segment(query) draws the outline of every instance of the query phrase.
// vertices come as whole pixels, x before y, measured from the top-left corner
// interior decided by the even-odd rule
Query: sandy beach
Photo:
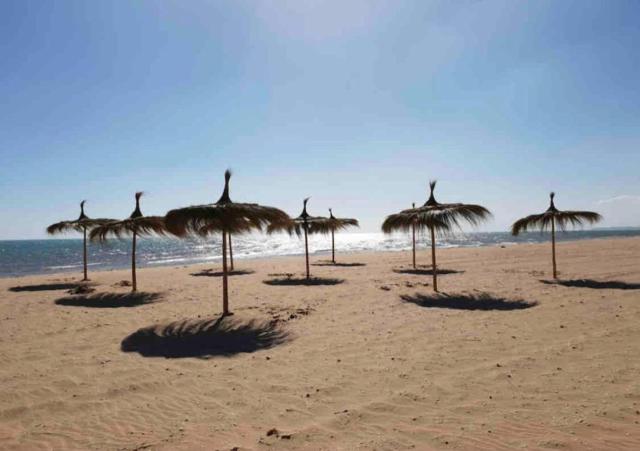
[[[323,256],[313,258],[312,274],[321,279],[312,285],[299,285],[304,269],[304,257],[236,261],[237,275],[230,277],[230,306],[235,315],[218,322],[222,279],[211,265],[138,269],[139,294],[132,297],[121,281],[130,279],[128,269],[91,273],[93,293],[69,294],[80,275],[68,274],[0,279],[0,449],[221,449],[574,449],[640,449],[640,238],[563,242],[557,246],[561,284],[550,283],[550,245],[532,245],[439,250],[440,296],[433,297],[430,274],[410,272],[410,253],[369,253],[337,255],[342,266],[322,265]],[[428,264],[428,250],[420,249],[418,263]]]

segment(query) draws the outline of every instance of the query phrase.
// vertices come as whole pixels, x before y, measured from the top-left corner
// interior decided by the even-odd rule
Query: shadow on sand
[[[243,321],[228,316],[205,320],[183,320],[164,325],[158,325],[142,328],[128,336],[121,343],[121,351],[126,352],[136,352],[146,357],[182,358],[187,357],[210,358],[218,356],[229,356],[240,353],[249,353],[264,349],[268,349],[291,340],[289,334],[272,321],[260,322],[256,320]]]
[[[433,275],[433,271],[431,268],[427,269],[399,268],[401,269],[393,269],[393,272],[401,274],[424,275]],[[438,275],[457,274],[464,273],[464,271],[453,270],[449,269],[438,269],[437,272]]]
[[[65,306],[71,306],[97,308],[110,308],[133,307],[139,306],[156,302],[160,295],[159,293],[137,292],[131,293],[102,293],[85,296],[69,296],[55,300],[55,304]]]
[[[442,308],[466,310],[503,310],[501,311],[528,309],[538,304],[534,301],[530,302],[521,300],[509,300],[497,297],[487,293],[483,293],[478,295],[464,294],[444,294],[426,295],[416,294],[412,296],[406,295],[401,296],[402,301],[412,303],[427,308]]]
[[[333,278],[328,278],[316,277],[306,278],[302,277],[298,278],[290,277],[283,278],[279,278],[267,280],[262,281],[265,284],[275,286],[307,286],[330,285],[337,285],[343,283],[345,279]]]
[[[189,274],[192,276],[201,277],[223,277],[223,271],[215,271],[211,269],[206,269],[199,272]],[[252,270],[234,270],[232,271],[228,271],[227,274],[229,276],[233,276],[248,275],[256,272]]]
[[[541,283],[552,285],[559,285],[569,287],[599,289],[608,289],[631,290],[640,290],[640,283],[630,283],[619,281],[599,281],[588,279],[575,279],[573,280],[540,280]]]
[[[345,267],[362,267],[367,265],[364,263],[346,263],[338,262],[334,263],[330,261],[322,261],[316,263],[310,264],[313,266],[324,266]]]
[[[32,292],[43,291],[64,290],[73,289],[86,284],[76,282],[74,283],[53,283],[47,284],[31,285],[10,287],[8,291],[17,292]]]

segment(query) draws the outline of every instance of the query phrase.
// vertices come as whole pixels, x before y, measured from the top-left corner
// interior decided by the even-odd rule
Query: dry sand
[[[345,279],[333,285],[266,285],[274,273],[302,273],[303,257],[235,262],[237,267],[255,272],[230,278],[231,307],[235,315],[217,324],[215,315],[221,310],[221,277],[192,275],[210,266],[142,269],[138,274],[139,288],[150,294],[132,298],[116,283],[129,277],[129,271],[110,271],[91,274],[96,291],[88,295],[67,295],[65,285],[77,279],[74,274],[0,279],[0,448],[5,449],[403,449],[640,449],[640,238],[561,243],[557,250],[562,280],[590,279],[577,286],[546,284],[550,271],[549,245],[439,250],[441,268],[458,272],[440,276],[441,297],[432,298],[430,275],[393,272],[409,266],[409,253],[371,253],[339,255],[339,261],[363,266],[311,266],[315,276]],[[420,250],[419,262],[428,263],[428,251]]]

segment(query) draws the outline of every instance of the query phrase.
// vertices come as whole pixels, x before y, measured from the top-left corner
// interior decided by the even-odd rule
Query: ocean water
[[[0,241],[0,277],[67,272],[82,272],[82,239],[47,239],[41,240],[24,240]],[[177,266],[211,261],[214,266],[221,261],[221,239],[213,237],[208,239],[142,238],[138,240],[137,253],[137,263],[139,267],[150,267],[164,265]],[[304,251],[303,239],[286,235],[265,236],[261,235],[233,236],[234,259],[295,255],[302,255]],[[410,237],[403,234],[386,235],[379,233],[338,233],[336,237],[336,254],[364,251],[399,251],[411,249]],[[487,232],[483,233],[467,233],[438,239],[438,247],[471,247],[545,242],[549,240],[549,233],[531,232],[515,238],[506,232]],[[131,240],[112,240],[104,245],[90,243],[88,247],[89,271],[130,267]],[[640,229],[597,230],[561,232],[557,236],[559,241],[601,238],[640,236]],[[330,255],[330,236],[310,236],[309,245],[312,255]],[[418,248],[423,249],[431,243],[425,235],[418,235]]]

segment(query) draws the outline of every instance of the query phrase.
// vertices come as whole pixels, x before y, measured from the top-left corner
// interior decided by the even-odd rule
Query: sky
[[[601,226],[640,226],[640,26],[640,2],[634,0],[494,1],[298,0],[136,1],[2,0],[0,12],[0,239],[43,238],[49,223],[78,217],[80,200],[87,199],[87,213],[94,217],[124,218],[134,209],[134,192],[144,190],[142,212],[156,215],[186,205],[215,202],[221,193],[225,168],[232,168],[231,199],[278,207],[294,216],[300,213],[303,197],[311,196],[309,212],[325,216],[330,206],[337,216],[358,217],[363,232],[378,231],[385,216],[426,200],[429,179],[438,179],[438,201],[477,203],[488,207],[495,217],[479,230],[505,231],[515,219],[547,209],[549,190],[557,191],[556,204],[561,209],[592,209],[605,215]]]

